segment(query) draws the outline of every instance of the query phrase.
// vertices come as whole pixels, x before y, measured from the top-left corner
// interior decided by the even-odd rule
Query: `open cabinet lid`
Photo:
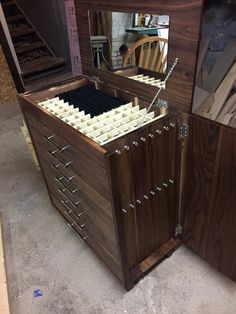
[[[186,155],[184,166],[184,182],[182,196],[182,220],[183,228],[182,239],[185,244],[192,249],[211,265],[219,270],[236,282],[236,162],[236,134],[235,130],[231,128],[192,114],[189,118],[189,132]]]
[[[111,72],[98,69],[93,67],[92,54],[90,39],[89,11],[92,10],[120,12],[137,12],[170,15],[169,47],[168,48],[168,65],[171,66],[176,58],[179,58],[178,65],[168,81],[167,89],[161,93],[160,98],[167,100],[171,108],[177,109],[187,113],[191,112],[196,65],[198,50],[202,11],[204,0],[192,0],[188,1],[180,0],[156,1],[152,0],[147,3],[140,0],[133,0],[128,3],[124,0],[119,1],[111,0],[106,0],[102,1],[96,0],[85,1],[81,0],[75,0],[78,29],[83,73],[90,77],[96,77],[100,80],[121,89],[137,94],[137,96],[144,98],[149,101],[153,99],[157,91],[157,88],[119,76]]]

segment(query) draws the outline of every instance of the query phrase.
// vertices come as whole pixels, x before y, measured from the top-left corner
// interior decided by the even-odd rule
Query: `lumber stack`
[[[206,73],[203,63],[204,57],[207,53],[206,44],[206,39],[203,40],[205,44],[200,47],[199,60],[198,69],[199,67],[199,72],[197,80],[197,85],[195,88],[195,92],[193,104],[193,112],[197,114],[219,122],[228,125],[232,127],[236,127],[236,90],[235,86],[236,78],[236,40],[232,39],[230,40],[224,50],[217,59],[214,65],[210,71]],[[200,50],[204,48],[204,52]]]

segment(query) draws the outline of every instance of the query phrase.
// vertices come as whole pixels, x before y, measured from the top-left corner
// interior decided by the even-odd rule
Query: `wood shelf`
[[[36,42],[29,44],[25,45],[21,45],[20,47],[15,48],[16,53],[19,54],[23,53],[37,49],[41,48],[46,47],[46,44],[42,42]]]
[[[16,38],[18,37],[27,35],[36,32],[32,29],[28,28],[23,28],[23,29],[11,31],[10,32],[12,38]]]
[[[24,15],[18,14],[19,15],[14,15],[6,17],[7,22],[12,22],[17,21],[21,19],[25,19]]]
[[[65,64],[65,62],[64,58],[59,57],[47,56],[46,57],[38,58],[34,60],[26,62],[27,63],[20,64],[21,70],[22,71],[21,73],[23,77],[35,74],[41,72],[49,70],[55,68],[59,67]]]
[[[2,5],[3,7],[14,6],[16,5],[15,2],[11,1],[5,1],[7,2],[2,2]]]

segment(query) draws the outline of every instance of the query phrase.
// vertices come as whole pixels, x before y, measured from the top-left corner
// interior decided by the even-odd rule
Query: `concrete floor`
[[[50,203],[42,176],[36,169],[20,131],[22,117],[16,104],[0,107],[0,208],[3,218],[4,235],[9,289],[12,313],[21,314],[36,314],[109,313],[160,313],[176,314],[180,313],[223,314],[236,313],[236,284],[214,270],[198,257],[185,247],[181,247],[172,257],[165,261],[135,286],[133,290],[126,294],[121,285],[91,250],[85,245],[81,243]],[[37,298],[33,297],[33,291],[38,288],[42,290],[44,296]]]

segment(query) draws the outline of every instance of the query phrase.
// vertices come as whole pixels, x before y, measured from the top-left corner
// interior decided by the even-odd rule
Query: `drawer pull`
[[[74,194],[80,190],[77,188],[74,190],[70,192],[73,194]]]
[[[50,153],[54,158],[54,156],[58,151],[59,153],[59,149],[57,149],[55,150],[51,152],[52,151],[48,151],[49,155]]]
[[[70,161],[64,164],[61,165],[65,168],[66,168],[70,165],[71,165],[73,161]]]
[[[72,193],[68,190],[70,189],[65,188],[63,189],[59,188],[61,189],[58,189],[58,192],[65,197],[69,197],[64,193],[67,191],[69,192],[67,193]],[[81,200],[80,200],[74,203],[72,200],[70,200],[72,204],[76,207],[83,201]]]
[[[54,180],[61,185],[63,185],[64,189],[64,190],[68,190],[68,192],[72,194],[72,196],[77,192],[80,190],[77,188],[75,190],[71,191],[66,187],[65,186],[61,181],[62,181],[63,177],[58,177],[60,178],[56,177],[55,176]]]
[[[52,151],[54,152],[48,151],[48,154],[53,156],[53,157],[58,163],[55,167],[57,168],[61,166],[65,168],[65,169],[72,164],[73,161],[69,161],[64,164],[53,155],[57,152],[59,152],[59,148],[58,150]]]
[[[54,143],[52,143],[54,142],[50,140],[56,136],[54,135],[52,135],[48,137],[47,136],[43,136],[43,139],[47,141],[54,146],[56,147],[54,148],[58,149],[56,150],[62,153],[63,152],[68,148],[71,146],[69,144],[61,148],[59,147]]]
[[[47,137],[45,138],[50,141],[50,140],[56,136],[55,134]]]
[[[69,149],[70,145],[67,145],[60,149],[61,152],[64,152],[68,147]]]
[[[70,183],[77,175],[74,175],[69,178],[67,179]]]
[[[83,223],[85,224],[79,225],[82,230],[87,224],[88,223]]]
[[[67,205],[69,201],[67,201],[61,200],[61,202],[66,208],[68,210],[71,212],[72,211],[70,207]],[[84,211],[78,214],[74,214],[79,218],[84,215],[87,211],[88,210]],[[77,209],[74,204],[71,202],[71,203],[73,207],[74,205],[75,209]]]
[[[78,234],[73,228],[70,223],[69,225],[68,223],[68,225],[74,233],[78,236],[80,240],[84,243],[85,241],[89,236],[89,235],[83,237]]]
[[[55,165],[51,164],[51,167],[57,170],[61,176],[61,178],[59,180],[65,179],[69,184],[77,175],[72,175],[71,177],[67,178]]]

